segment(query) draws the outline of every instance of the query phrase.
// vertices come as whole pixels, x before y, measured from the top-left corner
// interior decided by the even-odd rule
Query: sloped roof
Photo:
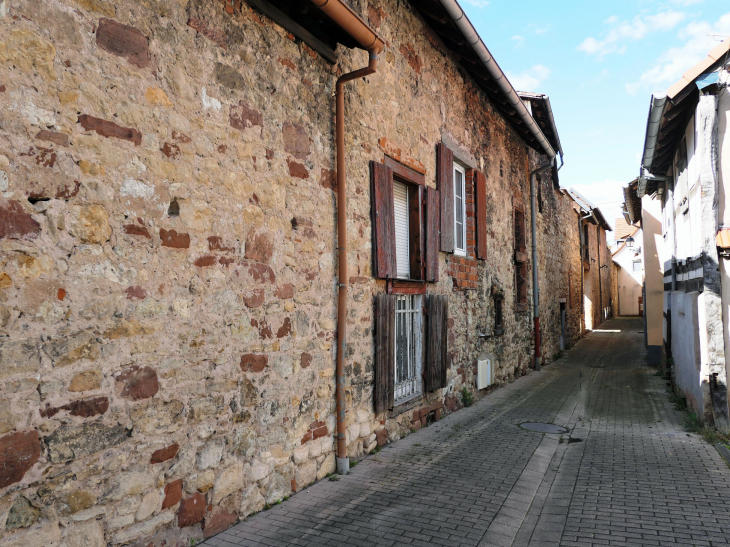
[[[603,215],[599,208],[593,206],[591,202],[576,190],[573,187],[567,190],[568,195],[578,204],[586,215],[591,214],[591,222],[599,225],[608,231],[613,231]]]
[[[634,234],[638,230],[638,226],[633,225],[628,223],[624,217],[620,217],[615,219],[615,223],[614,227],[615,233],[615,239],[620,240]]]
[[[654,193],[671,165],[676,148],[684,133],[685,128],[699,100],[699,90],[695,83],[703,75],[717,70],[725,61],[730,53],[730,39],[727,39],[709,53],[707,57],[684,73],[681,79],[669,88],[665,96],[652,96],[647,123],[642,163],[642,175],[639,180],[638,197]]]

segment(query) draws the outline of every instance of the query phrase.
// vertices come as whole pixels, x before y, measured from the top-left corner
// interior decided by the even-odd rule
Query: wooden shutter
[[[486,178],[484,174],[477,171],[475,179],[476,209],[475,208],[476,219],[477,245],[476,254],[479,259],[487,259],[487,234],[486,211],[487,202],[486,199]]]
[[[441,234],[440,243],[442,251],[454,253],[454,217],[453,172],[453,152],[441,142],[437,147],[437,175],[438,189],[440,193],[441,203],[441,218],[440,226]]]
[[[439,264],[438,260],[439,242],[439,222],[440,218],[439,211],[439,191],[429,187],[426,190],[426,203],[425,207],[426,211],[425,242],[426,251],[425,256],[426,263],[425,268],[425,277],[427,282],[437,282],[439,278]]]
[[[375,307],[375,349],[374,370],[375,374],[374,395],[375,413],[379,413],[394,407],[395,339],[395,308],[396,296],[383,294],[375,295],[374,303]]]
[[[371,161],[371,199],[373,234],[372,244],[374,257],[374,276],[381,278],[396,278],[396,270],[395,230],[392,170],[382,164]]]
[[[425,377],[425,387],[427,392],[446,387],[447,359],[447,331],[448,309],[448,297],[444,295],[429,295],[427,302],[426,358]]]

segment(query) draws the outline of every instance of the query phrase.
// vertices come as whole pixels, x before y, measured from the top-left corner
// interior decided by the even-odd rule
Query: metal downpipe
[[[347,474],[349,470],[349,458],[347,454],[345,421],[346,413],[345,381],[344,366],[346,342],[347,304],[348,280],[347,244],[346,205],[345,122],[344,83],[373,74],[377,67],[377,54],[373,51],[369,51],[369,66],[343,75],[336,81],[336,169],[337,191],[337,219],[338,257],[339,265],[337,347],[336,362],[336,433],[337,447],[336,468],[338,474]]]
[[[533,285],[533,306],[534,328],[535,358],[535,370],[541,370],[541,339],[540,334],[539,293],[538,270],[536,230],[536,195],[535,188],[537,175],[547,170],[552,168],[554,161],[554,155],[547,165],[541,167],[534,170],[530,173],[530,187],[531,221],[532,253]]]

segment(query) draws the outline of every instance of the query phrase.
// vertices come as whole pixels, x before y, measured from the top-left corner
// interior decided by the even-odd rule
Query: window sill
[[[515,304],[515,312],[526,312],[528,308],[527,304]]]
[[[422,280],[391,279],[387,279],[386,282],[386,294],[398,294],[402,295],[409,294],[426,294],[427,282]]]
[[[399,401],[395,403],[393,408],[388,411],[388,418],[392,419],[403,414],[416,407],[420,402],[424,400],[424,394],[421,392]]]

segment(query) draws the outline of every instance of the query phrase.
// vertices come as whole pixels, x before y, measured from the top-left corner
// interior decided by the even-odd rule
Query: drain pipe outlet
[[[531,214],[532,255],[533,281],[533,310],[534,318],[535,370],[539,371],[541,368],[541,343],[539,319],[539,294],[538,271],[537,246],[536,235],[536,193],[535,189],[536,183],[536,177],[540,174],[552,168],[554,161],[554,155],[548,164],[534,170],[530,174],[530,192]]]

